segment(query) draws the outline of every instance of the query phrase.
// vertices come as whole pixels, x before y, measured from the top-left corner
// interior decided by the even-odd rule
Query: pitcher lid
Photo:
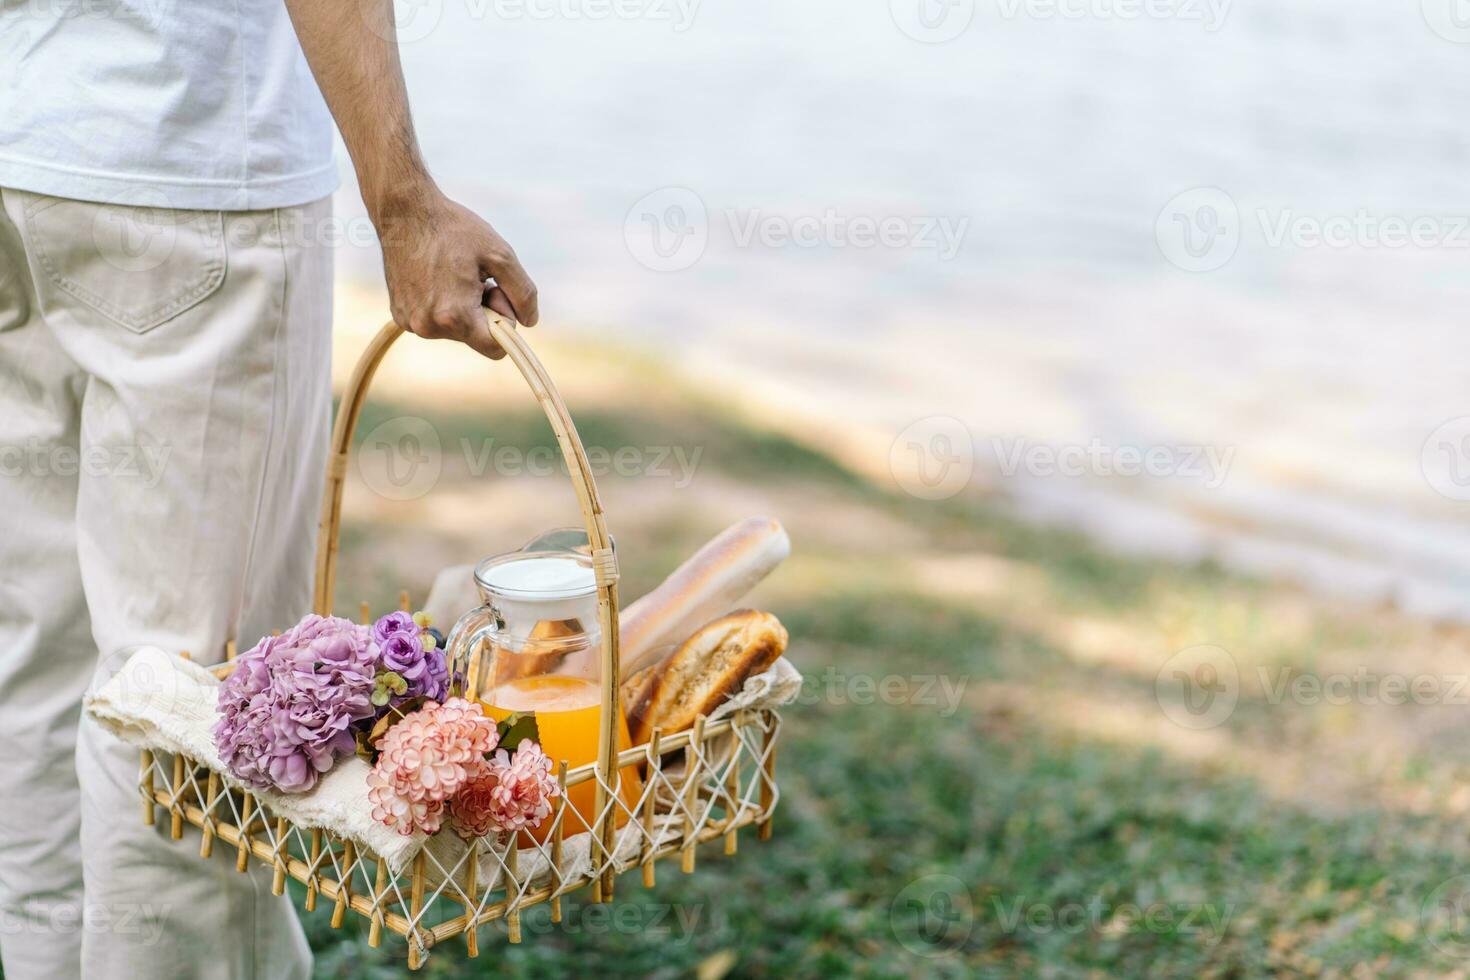
[[[550,601],[572,599],[592,595],[596,590],[595,576],[590,560],[582,556],[565,553],[528,553],[519,552],[485,560],[476,568],[475,577],[479,585],[494,594],[513,599],[529,601]]]

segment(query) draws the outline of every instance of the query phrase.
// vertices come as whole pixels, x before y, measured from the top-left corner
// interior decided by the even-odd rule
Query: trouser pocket
[[[196,305],[218,290],[225,279],[226,253],[221,212],[177,210],[165,207],[102,204],[25,194],[25,235],[36,267],[51,295],[43,298],[43,308],[58,304],[79,303],[136,333],[145,333]]]

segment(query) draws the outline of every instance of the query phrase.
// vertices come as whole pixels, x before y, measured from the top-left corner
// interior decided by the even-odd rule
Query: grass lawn
[[[624,564],[624,597],[638,596],[719,527],[748,514],[772,514],[787,523],[796,553],[753,600],[783,618],[808,688],[786,714],[779,768],[783,794],[771,843],[744,836],[734,859],[708,844],[692,877],[665,863],[652,891],[625,875],[611,907],[571,901],[563,924],[552,925],[543,906],[526,915],[526,942],[510,946],[499,923],[482,929],[480,959],[466,960],[457,941],[433,952],[426,977],[1018,976],[1063,977],[1464,976],[1470,937],[1460,918],[1424,914],[1470,880],[1465,813],[1470,808],[1464,704],[1387,704],[1387,698],[1315,699],[1296,681],[1357,675],[1453,678],[1470,651],[1465,635],[1386,610],[1341,606],[1216,570],[1109,557],[1070,536],[1013,523],[991,498],[925,503],[876,485],[808,445],[737,419],[673,385],[653,399],[612,391],[577,416],[589,445],[701,449],[694,477],[607,474],[600,482]],[[407,411],[431,421],[442,442],[444,469],[434,494],[397,504],[371,495],[354,472],[339,604],[346,610],[363,597],[382,609],[403,585],[421,599],[437,568],[511,547],[541,528],[576,520],[564,479],[513,473],[478,477],[458,447],[484,442],[526,450],[551,443],[543,422],[523,409],[489,415],[375,402],[360,431]],[[1172,722],[1154,679],[1175,653],[1202,643],[1225,649],[1239,673],[1239,704],[1219,726],[1196,729]],[[307,919],[321,977],[399,976],[402,942],[371,951],[361,930],[332,931],[322,910]]]

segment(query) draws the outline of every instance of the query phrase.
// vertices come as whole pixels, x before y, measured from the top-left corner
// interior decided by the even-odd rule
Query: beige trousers
[[[309,972],[310,954],[288,899],[270,895],[270,873],[237,874],[224,848],[206,862],[192,844],[167,841],[167,820],[144,827],[137,787],[138,755],[80,717],[82,693],[142,643],[191,652],[200,662],[216,662],[231,638],[243,648],[308,612],[313,538],[330,414],[331,255],[321,233],[330,216],[329,202],[272,211],[229,213],[103,206],[0,188],[0,787],[0,955],[6,980],[64,980],[69,977],[170,978],[301,977]]]

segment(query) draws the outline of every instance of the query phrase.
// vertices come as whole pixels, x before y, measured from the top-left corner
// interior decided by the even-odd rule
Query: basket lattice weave
[[[274,892],[283,893],[288,875],[305,885],[305,908],[312,911],[322,899],[335,904],[331,924],[339,928],[352,913],[368,920],[370,945],[380,946],[384,930],[406,937],[408,966],[416,970],[434,945],[463,935],[468,956],[478,955],[477,928],[504,918],[511,943],[521,941],[521,911],[549,901],[551,921],[560,922],[562,896],[591,885],[594,902],[612,901],[616,874],[639,866],[645,886],[654,885],[656,860],[678,853],[683,872],[694,872],[696,845],[723,837],[725,854],[736,853],[738,829],[756,823],[760,840],[768,839],[779,794],[774,769],[780,715],[771,708],[747,708],[712,722],[700,717],[692,729],[667,736],[656,730],[648,743],[618,753],[619,675],[617,568],[591,470],[570,415],[543,367],[510,323],[491,314],[486,316],[492,333],[525,378],[550,421],[568,465],[592,548],[602,631],[602,718],[597,762],[569,769],[564,761],[557,772],[562,787],[544,844],[519,844],[514,837],[488,837],[464,845],[423,847],[406,870],[395,871],[385,859],[345,838],[274,815],[251,794],[225,786],[219,773],[188,757],[143,751],[140,778],[145,823],[155,824],[159,807],[168,815],[172,837],[179,840],[188,824],[201,830],[200,856],[209,858],[217,845],[235,849],[240,872],[254,859],[274,868]],[[390,323],[379,332],[354,369],[334,428],[318,544],[315,609],[323,615],[332,611],[341,523],[341,503],[353,433],[374,373],[402,330]],[[567,802],[566,789],[592,779],[596,785],[593,823]],[[632,766],[642,773],[642,794],[630,803],[618,792],[622,769]],[[233,669],[234,646],[216,673],[223,678]]]

